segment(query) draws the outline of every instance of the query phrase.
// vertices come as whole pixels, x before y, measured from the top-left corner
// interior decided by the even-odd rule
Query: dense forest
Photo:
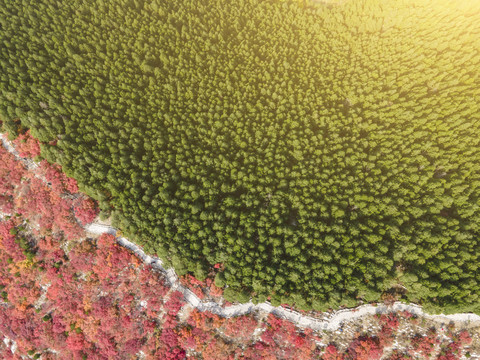
[[[429,310],[480,312],[479,236],[480,232],[480,53],[480,9],[472,1],[354,0],[336,6],[293,1],[227,0],[166,1],[156,0],[70,0],[0,0],[0,115],[4,129],[14,136],[28,130],[42,142],[41,157],[61,165],[86,193],[98,200],[102,217],[108,217],[130,237],[174,266],[180,274],[189,272],[202,280],[213,264],[222,264],[216,282],[230,299],[261,301],[270,296],[272,303],[292,303],[301,308],[324,309],[380,299],[387,292],[425,305]]]
[[[245,315],[226,318],[207,311],[203,312],[190,306],[180,291],[174,289],[161,272],[142,261],[131,251],[119,245],[113,235],[104,234],[99,237],[87,237],[79,225],[91,222],[96,215],[92,200],[79,193],[74,180],[63,175],[57,167],[44,162],[29,172],[11,153],[0,147],[0,291],[0,358],[6,360],[41,359],[105,360],[109,359],[180,360],[191,358],[202,360],[278,360],[282,359],[309,360],[377,360],[381,358],[390,360],[413,359],[457,360],[474,355],[480,351],[478,325],[459,323],[436,329],[438,323],[406,311],[363,317],[360,324],[350,322],[335,332],[296,327],[292,322],[261,311],[254,311]],[[31,157],[39,153],[39,146],[27,133],[16,140],[15,145],[21,156]],[[200,285],[213,301],[221,301],[221,295],[210,277],[204,283],[189,276],[188,287]]]

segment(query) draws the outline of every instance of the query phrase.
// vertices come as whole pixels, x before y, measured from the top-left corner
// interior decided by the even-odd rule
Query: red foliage
[[[269,326],[266,331],[262,335],[262,341],[268,344],[272,344],[275,343],[281,346],[286,345],[292,342],[297,336],[295,327],[292,323],[278,318],[271,314],[269,314],[268,318],[268,322]]]
[[[329,344],[326,348],[322,358],[324,360],[342,360],[344,359],[344,355],[339,352],[337,348],[334,344]]]
[[[472,340],[470,335],[466,329],[452,335],[452,341],[446,345],[442,345],[440,353],[437,358],[437,360],[456,360],[461,358],[462,352],[462,348],[466,345],[471,344]]]
[[[41,229],[56,231],[63,231],[68,239],[74,239],[83,236],[84,232],[73,216],[71,209],[72,205],[71,200],[66,199],[61,197],[45,185],[40,179],[33,177],[29,183],[23,184],[22,191],[22,196],[16,199],[15,204],[18,212],[28,218],[37,222]]]
[[[222,339],[217,338],[212,340],[202,349],[202,355],[204,360],[219,360],[217,359],[234,360],[234,354],[232,354],[234,349],[233,345],[225,343]]]
[[[234,338],[246,340],[250,338],[258,325],[258,322],[251,316],[245,315],[247,316],[243,316],[236,318],[231,318],[225,321],[224,326],[225,326],[224,333],[227,336]]]
[[[383,347],[377,337],[369,337],[363,336],[354,340],[350,345],[348,349],[348,353],[351,358],[357,360],[371,360],[380,359],[383,353]]]
[[[48,182],[52,188],[54,192],[58,194],[69,193],[78,193],[78,186],[76,181],[72,178],[67,177],[61,170],[60,166],[56,164],[50,164],[45,160],[40,161],[40,172]]]
[[[16,149],[21,157],[28,158],[34,158],[40,154],[40,146],[39,142],[30,135],[30,129],[25,133],[20,135],[12,142],[15,146]]]
[[[213,282],[210,286],[209,291],[209,295],[213,297],[219,297],[223,295],[223,289],[219,287],[217,287]]]
[[[99,279],[103,280],[108,278],[113,279],[117,277],[118,273],[129,266],[134,257],[134,256],[125,250],[121,251],[119,245],[116,244],[115,237],[109,234],[102,234],[97,242],[98,252],[98,257],[96,263],[92,268],[93,272],[97,275]]]
[[[439,360],[460,360],[460,354],[458,354],[458,352],[448,347],[442,349],[440,354],[438,355],[436,359]]]
[[[472,339],[468,331],[466,330],[462,330],[455,336],[457,339],[457,340],[462,346],[470,344],[472,341]]]
[[[194,287],[189,287],[189,290],[193,292],[198,298],[202,300],[203,299],[205,298],[205,293],[203,292],[203,288],[199,286],[192,286]]]
[[[397,315],[393,313],[388,313],[390,314],[382,314],[380,317],[380,324],[385,327],[393,331],[397,330],[399,325],[399,321]]]
[[[166,351],[161,358],[161,359],[170,360],[181,360],[185,359],[186,355],[186,353],[184,349],[177,348],[173,348]]]
[[[169,300],[165,303],[164,307],[165,309],[169,315],[175,316],[185,303],[184,300],[183,295],[180,291],[175,291],[171,293]]]
[[[15,262],[18,262],[26,259],[23,250],[18,246],[15,235],[12,234],[16,232],[16,226],[18,224],[16,219],[11,219],[7,221],[0,221],[0,247],[5,253],[11,259]]]
[[[291,322],[277,318],[270,313],[267,319],[268,328],[263,333],[261,337],[262,342],[269,347],[273,354],[280,352],[285,355],[286,358],[305,359],[310,359],[315,348],[315,344],[312,338],[307,338],[304,333],[299,333],[295,327]],[[292,344],[296,344],[298,346],[292,346]]]
[[[389,356],[388,360],[408,360],[413,358],[407,353],[402,352],[398,350],[394,350],[392,354]]]
[[[85,240],[75,247],[69,254],[71,266],[78,272],[82,273],[86,273],[92,270],[92,266],[95,262],[96,256],[96,250],[97,250],[93,241]]]
[[[432,331],[428,335],[424,336],[418,335],[412,338],[411,343],[413,350],[414,350],[423,354],[423,356],[428,357],[431,355],[434,349],[435,345],[439,343],[439,341],[436,336]]]
[[[38,223],[42,230],[64,231],[67,236],[72,239],[83,234],[82,230],[75,220],[71,211],[72,204],[70,200],[65,199],[60,196],[61,191],[66,185],[56,189],[53,182],[52,188],[47,187],[42,181],[26,171],[22,164],[16,160],[14,156],[6,151],[3,147],[0,147],[0,194],[0,211],[11,213],[15,207],[15,211]],[[72,181],[64,179],[63,174],[59,175],[57,173],[60,182],[64,181],[67,185]],[[68,185],[72,190],[72,186]]]
[[[401,317],[408,319],[414,318],[415,316],[415,315],[408,311],[403,311],[399,313]]]
[[[186,274],[182,279],[182,283],[194,285],[204,285],[204,282],[195,278],[195,277],[189,274]]]
[[[66,343],[68,349],[74,351],[78,351],[84,349],[86,346],[85,338],[84,338],[83,334],[78,334],[74,332],[72,334],[71,332],[67,338]]]
[[[18,190],[21,180],[25,175],[26,171],[22,164],[16,161],[14,156],[8,152],[3,146],[0,146],[0,212],[8,213],[12,213],[13,207],[13,199],[17,196]]]
[[[135,354],[141,349],[142,345],[142,343],[140,339],[131,339],[126,342],[124,347],[124,351],[128,354],[134,355]]]
[[[186,275],[181,277],[180,278],[180,282],[191,291],[200,299],[204,299],[205,297],[204,289],[208,287],[207,282],[208,281],[202,281],[197,279],[193,276],[189,274]]]
[[[80,222],[84,225],[93,222],[98,213],[98,210],[95,203],[92,199],[88,198],[80,198],[76,203],[74,209],[75,215]]]
[[[220,328],[225,320],[216,315],[209,313],[205,312],[201,312],[196,309],[191,312],[189,319],[188,320],[188,324],[194,327],[199,329],[208,331]]]
[[[16,240],[24,235],[16,230],[23,221],[16,217],[0,222],[0,261],[6,264],[8,259],[13,260],[11,265],[0,268],[0,284],[9,302],[7,307],[0,307],[0,332],[17,341],[18,352],[25,355],[31,349],[41,353],[44,359],[52,355],[41,349],[56,349],[59,358],[81,359],[85,355],[90,359],[126,358],[144,347],[144,338],[153,336],[163,303],[161,297],[167,293],[164,280],[150,269],[138,269],[139,263],[128,250],[117,246],[112,236],[102,236],[97,242],[83,241],[70,251],[70,261],[58,246],[66,241],[60,233],[37,239],[35,266],[27,268],[22,265],[26,259]],[[161,353],[151,352],[152,358],[181,358],[186,354],[181,348],[163,349]],[[175,315],[183,304],[181,293],[174,292],[168,303],[169,312]],[[51,283],[46,293],[46,300],[42,305],[39,314],[35,313],[32,306],[41,296],[40,284]],[[146,313],[138,305],[138,298],[133,294],[147,298],[150,305]],[[105,277],[95,275],[92,270],[105,268],[112,273]],[[0,352],[2,359],[7,357]],[[177,324],[171,324],[172,330]]]
[[[270,360],[283,359],[280,354],[281,350],[277,348],[273,348],[261,342],[257,342],[252,346],[244,350],[243,354],[245,359],[254,360]]]

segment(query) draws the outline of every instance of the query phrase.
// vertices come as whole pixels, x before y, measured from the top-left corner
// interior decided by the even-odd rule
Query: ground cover
[[[227,299],[271,299],[274,304],[293,303],[298,307],[321,309],[378,300],[386,293],[424,304],[429,309],[449,312],[478,311],[480,284],[478,272],[479,206],[479,80],[480,14],[470,1],[349,1],[337,6],[311,5],[301,8],[298,3],[253,0],[225,1],[97,1],[88,2],[1,1],[0,112],[5,127],[11,134],[28,130],[42,142],[42,157],[60,164],[82,189],[98,200],[104,216],[112,215],[114,225],[175,267],[180,274],[190,273],[202,280],[216,263],[221,265],[216,285],[228,284]]]

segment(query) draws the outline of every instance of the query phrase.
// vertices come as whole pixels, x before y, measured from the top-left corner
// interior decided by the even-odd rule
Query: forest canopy
[[[42,157],[61,165],[83,190],[98,200],[104,216],[112,215],[114,223],[129,236],[173,265],[179,273],[191,272],[203,279],[213,264],[223,264],[216,280],[219,286],[228,285],[225,294],[229,298],[262,300],[270,295],[273,303],[292,303],[302,308],[322,309],[379,300],[387,291],[442,311],[480,311],[480,276],[479,267],[480,201],[480,12],[471,1],[399,0],[353,0],[337,5],[297,1],[225,0],[166,1],[154,0],[69,0],[0,0],[0,115],[4,129],[13,135],[28,130],[42,142]]]

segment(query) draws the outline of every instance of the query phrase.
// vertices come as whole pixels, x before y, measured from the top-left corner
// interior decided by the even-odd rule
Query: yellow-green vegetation
[[[7,131],[29,128],[43,143],[42,155],[61,164],[98,201],[105,215],[112,214],[115,223],[130,237],[173,264],[180,273],[189,271],[201,278],[213,263],[224,263],[216,283],[229,285],[225,294],[229,298],[262,300],[271,295],[273,303],[293,303],[300,307],[321,309],[378,300],[385,291],[407,288],[402,298],[445,311],[480,311],[480,210],[479,206],[480,184],[480,13],[473,1],[399,0],[351,0],[332,6],[310,1],[299,7],[298,1],[224,0],[68,0],[0,0],[0,65],[0,113]]]

